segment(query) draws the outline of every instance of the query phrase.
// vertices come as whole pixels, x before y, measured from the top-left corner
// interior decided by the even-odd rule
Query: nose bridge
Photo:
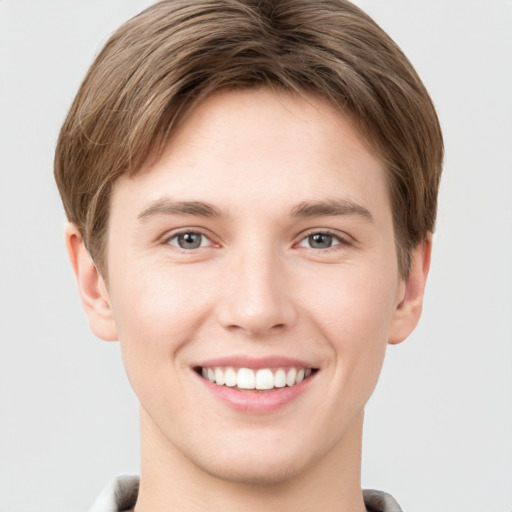
[[[256,238],[240,245],[233,250],[227,266],[226,285],[223,302],[220,309],[219,316],[221,322],[226,328],[242,330],[250,334],[261,334],[272,330],[281,329],[291,324],[295,318],[293,303],[286,290],[285,281],[285,274],[281,259],[270,243],[259,240]]]

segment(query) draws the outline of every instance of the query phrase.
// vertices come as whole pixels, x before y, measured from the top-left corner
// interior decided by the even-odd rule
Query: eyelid
[[[166,232],[160,239],[162,244],[167,245],[171,245],[177,249],[186,252],[191,252],[198,249],[205,247],[201,247],[194,249],[189,249],[185,250],[176,245],[170,243],[171,240],[181,235],[189,233],[195,233],[199,234],[207,239],[210,243],[206,247],[211,247],[220,245],[214,241],[212,235],[208,234],[205,229],[194,227],[186,227],[184,228],[177,228],[173,230]]]
[[[292,245],[296,246],[298,245],[310,236],[317,234],[326,234],[331,236],[336,239],[339,243],[327,249],[317,249],[311,248],[311,250],[325,252],[339,245],[343,245],[348,246],[353,245],[357,242],[352,237],[346,233],[328,228],[311,228],[299,234],[296,242]],[[160,243],[167,245],[173,245],[176,249],[186,251],[178,246],[170,243],[170,240],[180,235],[188,233],[196,233],[202,235],[210,242],[207,247],[221,246],[221,244],[215,241],[213,235],[203,228],[195,227],[185,227],[167,231],[160,239]],[[190,252],[198,249],[190,249],[185,252]]]
[[[325,234],[329,235],[338,240],[339,244],[349,246],[347,245],[352,245],[356,242],[351,236],[346,233],[335,230],[328,228],[311,228],[300,234],[298,238],[296,245],[300,243],[310,236],[317,234]],[[327,251],[329,249],[316,249],[310,248],[313,250]]]

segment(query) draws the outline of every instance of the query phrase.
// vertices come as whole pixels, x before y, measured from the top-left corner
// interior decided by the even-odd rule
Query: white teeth
[[[227,368],[224,375],[225,385],[231,387],[233,387],[237,385],[237,372],[232,368]]]
[[[239,368],[237,375],[237,386],[242,389],[255,389],[255,377],[254,373],[251,369],[243,368]]]
[[[224,372],[220,369],[222,368],[215,368],[214,372],[215,376],[215,381],[218,385],[222,385],[225,383],[225,379]]]
[[[274,386],[274,377],[270,369],[259,369],[256,374],[256,389],[263,390],[272,389]]]
[[[306,378],[310,376],[312,372],[311,368],[289,368],[287,372],[281,368],[277,369],[275,373],[269,368],[254,370],[247,368],[241,368],[237,370],[231,367],[214,367],[204,368],[201,369],[201,375],[206,379],[213,383],[230,387],[237,387],[241,389],[254,390],[269,390],[275,388],[283,388],[286,386],[292,386],[301,382]]]
[[[297,371],[295,368],[291,368],[288,372],[286,378],[286,382],[287,386],[293,386],[296,382]]]
[[[286,385],[286,375],[283,369],[278,369],[275,374],[274,377],[274,387],[279,388],[285,387]]]

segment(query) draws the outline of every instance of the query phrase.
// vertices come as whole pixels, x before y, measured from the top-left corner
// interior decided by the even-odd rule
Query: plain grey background
[[[402,47],[420,73],[437,106],[446,138],[446,157],[432,267],[422,322],[408,341],[390,350],[379,385],[367,408],[362,485],[391,491],[408,512],[512,512],[512,2],[508,0],[361,0],[357,3],[371,14]],[[0,509],[4,512],[76,512],[86,510],[102,487],[116,474],[138,472],[137,405],[124,375],[117,344],[98,341],[89,331],[65,252],[63,240],[64,215],[52,176],[52,160],[57,133],[87,68],[107,37],[120,23],[151,3],[144,0],[0,0],[0,167],[1,262],[0,331]]]

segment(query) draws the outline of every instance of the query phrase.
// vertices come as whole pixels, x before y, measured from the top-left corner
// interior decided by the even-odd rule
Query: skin
[[[140,493],[135,511],[260,510],[268,506],[287,510],[364,511],[360,482],[361,438],[364,406],[375,387],[388,343],[400,343],[413,329],[419,319],[430,257],[430,238],[414,250],[408,282],[399,275],[385,168],[365,146],[342,114],[321,98],[274,92],[265,88],[217,94],[195,109],[173,137],[161,159],[135,177],[118,179],[112,196],[107,251],[108,283],[97,273],[75,225],[67,226],[67,245],[91,329],[103,340],[120,340],[126,371],[141,405],[142,460]],[[302,395],[269,414],[247,414],[227,406],[206,389],[192,367],[202,361],[231,355],[256,357],[283,356],[298,358],[318,369]],[[177,233],[202,233],[200,248],[180,248]],[[182,202],[207,202],[217,215],[204,215],[175,206]],[[322,246],[312,246],[314,232],[321,235]]]

